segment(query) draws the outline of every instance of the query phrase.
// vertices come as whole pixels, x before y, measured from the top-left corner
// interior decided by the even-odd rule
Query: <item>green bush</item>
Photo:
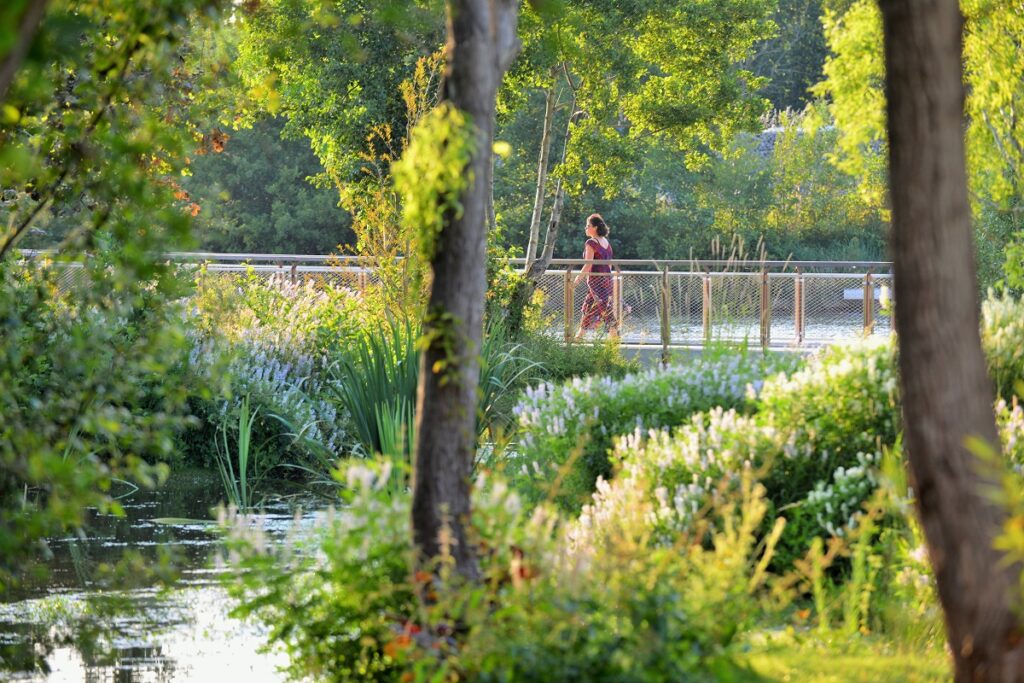
[[[722,488],[739,480],[748,469],[756,473],[776,514],[787,518],[787,526],[778,546],[777,562],[785,567],[804,555],[815,537],[845,536],[856,524],[864,503],[875,493],[880,483],[879,468],[884,452],[900,448],[900,415],[894,339],[831,347],[811,358],[806,365],[790,375],[780,374],[766,379],[749,416],[719,408],[697,415],[670,435],[664,432],[638,433],[618,441],[614,458],[624,464],[613,482],[601,482],[593,504],[584,510],[584,517],[616,516],[639,495],[657,502],[655,527],[667,538],[675,538]],[[1017,470],[1024,464],[1024,412],[1015,399],[1008,403],[1000,399],[996,407],[1004,455]],[[1020,379],[1010,330],[1020,329],[1009,319],[997,330],[991,321],[1004,319],[986,315],[990,364],[1013,383]],[[639,492],[635,484],[641,476],[650,486]],[[1007,352],[992,356],[993,347]]]
[[[283,278],[262,279],[253,270],[242,276],[199,272],[190,305],[191,350],[188,364],[200,376],[190,387],[189,405],[199,424],[177,435],[184,458],[192,464],[209,467],[217,461],[214,448],[220,426],[235,427],[242,398],[247,396],[258,416],[253,425],[253,443],[264,444],[267,468],[285,464],[321,471],[329,468],[323,453],[342,454],[353,446],[347,415],[333,404],[326,369],[336,352],[360,340],[367,330],[369,315],[354,292],[322,282],[293,283]]]
[[[509,472],[532,501],[543,499],[553,482],[560,482],[555,498],[565,509],[578,510],[593,491],[597,479],[610,477],[614,464],[608,456],[614,437],[632,432],[676,426],[686,421],[692,414],[718,406],[750,409],[757,389],[766,375],[794,367],[800,360],[795,356],[753,354],[742,350],[734,353],[711,353],[665,369],[654,368],[615,379],[611,377],[582,377],[562,384],[546,383],[527,389],[515,412],[519,421],[520,435],[516,453],[508,461]]]
[[[256,617],[268,627],[270,640],[288,650],[291,676],[326,681],[633,681],[743,679],[745,674],[733,663],[739,637],[763,611],[758,592],[771,577],[763,571],[774,544],[756,536],[767,510],[763,489],[747,478],[734,495],[707,513],[707,545],[683,537],[676,546],[652,550],[646,539],[648,506],[641,505],[595,533],[543,506],[528,514],[517,497],[499,478],[476,481],[472,530],[475,546],[481,548],[482,582],[468,585],[453,575],[444,556],[432,573],[412,566],[408,532],[409,494],[390,490],[390,463],[351,464],[338,475],[348,488],[344,513],[329,517],[307,543],[275,549],[264,541],[262,528],[245,520],[227,520],[234,528],[229,550],[239,559],[237,575],[228,578],[228,589],[239,602],[238,614]]]
[[[119,478],[150,486],[167,475],[167,467],[159,463],[173,457],[173,431],[184,424],[184,394],[174,370],[181,367],[186,349],[179,308],[168,302],[180,295],[168,273],[157,270],[151,282],[115,256],[100,255],[80,268],[0,260],[0,426],[0,596],[41,565],[48,553],[45,540],[82,525],[86,507],[117,513],[120,508],[109,492]],[[62,292],[57,284],[63,275],[68,289]]]
[[[656,502],[656,527],[665,539],[673,538],[686,529],[709,501],[752,471],[765,487],[773,510],[788,520],[776,555],[779,566],[790,566],[794,560],[803,557],[815,536],[843,536],[877,486],[877,469],[883,449],[896,443],[898,411],[892,343],[867,343],[826,349],[790,375],[780,374],[766,379],[755,404],[756,412],[749,416],[719,407],[698,415],[672,433],[652,432],[646,440],[640,433],[618,441],[615,456],[624,465],[614,481],[602,484],[585,516],[615,516],[623,505],[636,505],[628,497],[645,496]],[[635,491],[638,479],[649,483],[647,491]]]
[[[548,383],[557,383],[567,381],[573,378],[593,375],[620,378],[629,373],[640,371],[640,365],[637,360],[625,358],[617,341],[612,339],[594,344],[566,344],[561,340],[544,334],[527,334],[521,343],[523,355],[539,365],[538,372]]]
[[[761,424],[787,435],[796,446],[812,448],[816,457],[809,459],[778,458],[765,479],[772,500],[797,501],[821,482],[828,481],[836,469],[860,466],[857,454],[874,454],[895,444],[899,429],[898,377],[896,372],[894,339],[829,347],[811,359],[806,366],[788,376],[776,376],[766,381],[758,398],[756,409]]]
[[[999,296],[991,294],[982,304],[983,321],[981,330],[982,342],[988,362],[989,373],[995,384],[997,392],[1004,400],[1010,401],[1015,394],[1021,392],[1016,385],[1024,379],[1024,301],[1005,294]]]

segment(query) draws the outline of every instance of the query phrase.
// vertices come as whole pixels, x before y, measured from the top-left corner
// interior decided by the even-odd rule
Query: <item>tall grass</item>
[[[216,460],[221,478],[229,503],[240,509],[247,509],[254,506],[256,489],[266,472],[259,472],[260,448],[254,448],[252,442],[253,426],[259,412],[258,408],[250,411],[249,397],[247,394],[242,400],[238,414],[238,435],[234,454],[230,446],[227,423],[221,424],[219,439],[215,444]]]
[[[419,376],[420,354],[415,347],[420,331],[411,324],[390,322],[351,344],[339,353],[331,369],[330,387],[335,401],[349,413],[361,446],[367,455],[382,454],[408,461],[414,442],[416,393]],[[502,328],[491,325],[486,332],[480,351],[480,369],[476,428],[479,436],[488,429],[507,426],[512,420],[511,402],[518,388],[526,383],[538,365],[523,356],[521,346],[511,344]]]
[[[419,333],[411,323],[398,323],[391,321],[372,332],[362,336],[341,351],[330,368],[331,381],[329,385],[334,400],[348,412],[360,443],[368,456],[384,452],[384,440],[391,440],[389,447],[393,446],[393,431],[381,416],[402,416],[408,419],[405,423],[407,434],[411,433],[408,428],[414,411],[419,370],[419,355],[414,346]]]

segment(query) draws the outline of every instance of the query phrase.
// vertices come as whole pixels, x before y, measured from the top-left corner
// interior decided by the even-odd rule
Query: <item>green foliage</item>
[[[803,109],[809,100],[808,88],[820,80],[823,65],[827,53],[821,22],[823,11],[821,0],[780,0],[773,16],[776,32],[772,37],[754,45],[749,70],[768,81],[760,91],[778,111]]]
[[[167,473],[154,462],[172,455],[172,431],[182,425],[183,381],[165,381],[183,371],[185,346],[180,309],[173,304],[183,293],[160,253],[187,240],[188,217],[176,196],[171,174],[181,169],[188,136],[166,122],[166,107],[178,94],[173,58],[190,13],[211,9],[212,2],[161,0],[150,2],[50,2],[36,40],[7,94],[0,122],[0,183],[3,193],[0,239],[0,415],[0,592],[5,592],[46,554],[45,539],[80,526],[86,506],[117,513],[120,509],[109,493],[115,478],[151,485]],[[56,264],[16,263],[11,249],[30,244],[26,236],[43,245],[60,245]],[[14,16],[5,10],[0,16],[0,34],[9,36]],[[86,249],[90,258],[76,259]]]
[[[753,402],[747,385],[758,385],[768,374],[793,367],[797,361],[793,356],[770,356],[741,352],[700,357],[666,369],[658,368],[627,375],[619,380],[596,376],[577,378],[563,384],[546,383],[528,389],[516,409],[520,430],[517,452],[508,462],[508,471],[534,502],[552,494],[565,509],[578,509],[590,496],[599,478],[607,479],[612,475],[614,459],[608,457],[614,437],[636,431],[640,433],[683,424],[692,414],[718,406],[749,408]],[[560,484],[551,491],[553,481]]]
[[[109,273],[125,266],[115,257],[74,270],[0,260],[0,337],[3,341],[0,363],[0,512],[0,593],[4,593],[46,554],[46,539],[81,525],[87,505],[115,513],[120,509],[109,493],[113,479],[126,479],[149,487],[166,476],[166,468],[155,463],[172,455],[172,431],[184,424],[182,386],[162,380],[175,377],[186,350],[178,310],[165,302],[176,291],[170,279],[154,282],[152,288],[116,295],[108,289]],[[75,275],[79,285],[66,294],[57,292],[57,277]]]
[[[257,122],[251,129],[234,131],[219,154],[212,151],[194,158],[189,167],[190,175],[182,180],[182,185],[200,208],[195,220],[194,231],[202,249],[223,252],[324,254],[333,252],[341,245],[354,244],[355,236],[350,227],[351,220],[339,206],[337,192],[312,186],[307,179],[322,172],[319,162],[303,142],[280,139],[284,123],[280,118]]]
[[[403,221],[414,229],[416,236],[415,245],[423,261],[430,263],[434,258],[437,241],[445,222],[461,216],[463,210],[459,200],[463,192],[472,181],[466,169],[475,150],[475,127],[467,115],[446,102],[422,117],[411,134],[408,147],[402,157],[392,168],[396,190],[402,198]]]
[[[976,238],[981,259],[982,286],[987,286],[998,280],[999,255],[1013,230],[991,230],[993,220],[1020,224],[1016,216],[1024,175],[1024,136],[1015,113],[1024,101],[1024,72],[1017,54],[1024,35],[1024,19],[1014,6],[989,0],[967,0],[960,5],[965,17],[963,51],[966,94],[968,183],[979,228]],[[825,35],[831,52],[824,69],[826,80],[816,88],[817,94],[831,100],[830,108],[840,132],[838,166],[862,181],[861,188],[873,206],[884,202],[886,182],[885,129],[881,16],[875,1],[859,0],[842,4],[842,9],[825,11]]]
[[[815,536],[844,536],[877,486],[877,472],[882,450],[896,441],[898,414],[895,372],[890,344],[868,344],[828,349],[788,376],[784,372],[766,379],[749,417],[720,407],[696,416],[673,432],[653,432],[646,441],[640,434],[618,441],[615,459],[622,461],[623,470],[610,485],[599,489],[590,516],[613,516],[639,496],[657,501],[655,529],[669,539],[684,529],[722,486],[735,482],[752,470],[765,488],[773,510],[788,521],[779,543],[777,562],[785,568],[806,554]],[[637,488],[636,481],[650,482],[646,489]]]
[[[592,344],[566,344],[562,341],[549,336],[537,333],[526,334],[523,343],[523,354],[539,365],[540,374],[545,381],[554,384],[560,384],[577,377],[600,376],[618,379],[629,373],[634,373],[640,370],[639,361],[625,358],[618,340],[611,338]]]
[[[698,192],[701,204],[712,211],[715,233],[727,239],[739,238],[748,244],[762,244],[767,258],[807,260],[821,259],[882,260],[886,251],[886,227],[882,205],[867,203],[857,191],[857,180],[836,167],[828,157],[837,149],[838,130],[828,124],[828,113],[819,105],[799,114],[780,114],[759,137],[736,136],[729,152],[711,163],[708,174],[700,180]]]
[[[341,350],[329,370],[332,380],[329,386],[338,405],[348,413],[365,455],[392,454],[385,446],[385,440],[394,445],[395,431],[405,431],[405,448],[397,460],[408,461],[412,443],[409,437],[412,433],[420,358],[415,348],[418,332],[411,323],[391,322],[369,332]]]
[[[1011,401],[1014,395],[1020,395],[1017,383],[1024,380],[1024,301],[1004,294],[999,296],[991,295],[982,303],[982,343],[988,362],[989,373],[995,383],[997,394],[1007,402]]]
[[[289,655],[289,673],[296,679],[310,676],[323,681],[398,681],[398,665],[384,650],[416,618],[417,608],[413,584],[410,580],[411,548],[407,494],[395,501],[388,491],[391,478],[391,461],[351,465],[339,478],[347,486],[345,515],[329,517],[324,528],[299,545],[275,554],[264,542],[260,526],[235,525],[231,548],[244,553],[243,570],[225,584],[230,594],[243,601],[234,614],[259,618],[269,629],[268,639],[285,646]],[[319,564],[307,550],[317,550],[326,560]]]
[[[253,428],[254,422],[258,415],[258,408],[250,413],[249,396],[244,396],[238,408],[238,418],[236,442],[236,448],[232,449],[229,444],[227,424],[221,424],[220,439],[217,444],[217,465],[228,501],[238,509],[251,509],[254,505],[258,486],[267,472],[266,468],[260,469],[264,446],[252,444]]]
[[[342,0],[312,3],[301,0],[265,0],[240,13],[240,39],[235,70],[241,77],[250,97],[272,114],[282,113],[287,119],[284,136],[298,139],[306,136],[324,168],[326,179],[338,187],[357,180],[364,162],[360,156],[372,128],[384,124],[396,131],[404,131],[410,122],[398,93],[400,83],[411,75],[417,58],[432,53],[442,42],[443,23],[439,5],[429,2]]]
[[[182,431],[177,438],[184,460],[196,465],[214,466],[218,459],[214,448],[221,426],[234,421],[242,397],[246,395],[257,414],[253,424],[254,442],[267,444],[264,466],[296,465],[325,476],[331,460],[351,448],[347,415],[333,404],[326,371],[334,352],[364,335],[374,314],[372,307],[347,289],[319,281],[291,282],[286,279],[263,279],[253,271],[240,275],[199,272],[196,292],[189,302],[192,310],[190,364],[202,378],[192,388],[207,388],[207,395],[196,391],[189,401],[193,413],[201,420],[197,428]]]
[[[839,154],[835,155],[835,164],[852,177],[860,179],[860,190],[867,204],[874,206],[884,205],[887,194],[886,160],[884,147],[879,142],[885,139],[884,67],[881,46],[881,16],[876,3],[860,0],[840,11],[827,7],[824,19],[825,37],[831,54],[826,60],[824,68],[825,80],[814,88],[815,94],[832,102],[829,108],[839,132]]]
[[[771,578],[764,570],[773,550],[772,537],[760,544],[756,533],[767,511],[762,490],[748,478],[737,492],[708,513],[705,521],[706,543],[692,542],[703,533],[679,538],[677,546],[652,549],[648,543],[644,509],[631,510],[629,516],[608,521],[598,535],[543,508],[527,515],[515,494],[498,478],[476,481],[474,516],[470,532],[482,553],[483,582],[470,584],[459,581],[443,554],[435,573],[414,570],[408,532],[409,495],[389,492],[390,464],[352,465],[338,475],[347,485],[345,514],[330,518],[308,546],[268,549],[258,528],[239,520],[234,525],[232,549],[242,560],[228,589],[240,602],[236,613],[255,616],[269,627],[271,640],[288,649],[291,676],[342,681],[514,680],[533,681],[562,680],[622,681],[743,679],[743,670],[734,663],[737,639],[763,606],[757,593]]]
[[[831,475],[835,468],[856,466],[858,453],[875,453],[894,444],[900,430],[897,374],[895,362],[895,343],[889,341],[831,347],[814,358],[812,362],[788,376],[778,376],[766,382],[758,398],[757,411],[765,424],[774,429],[794,435],[797,446],[813,445],[816,459],[812,462],[797,461],[791,469],[786,458],[774,464],[771,475],[786,491],[787,502],[791,492],[808,492],[816,482]]]
[[[654,529],[668,539],[689,526],[691,521],[724,484],[737,481],[750,469],[765,487],[774,511],[788,520],[775,561],[786,567],[803,558],[818,536],[846,537],[858,526],[864,503],[872,498],[882,482],[880,471],[884,453],[900,450],[900,413],[894,346],[893,341],[834,347],[820,353],[794,372],[767,378],[748,415],[720,408],[696,415],[672,433],[654,432],[645,440],[641,434],[618,440],[613,458],[623,464],[612,483],[599,485],[594,504],[583,511],[590,518],[615,517],[642,499],[656,501]],[[982,334],[990,370],[1004,392],[1013,392],[1024,376],[1019,350],[1024,347],[1018,301],[991,298],[985,305],[985,320]],[[1002,443],[1007,461],[1019,470],[1024,442],[1024,414],[1016,399],[1009,397],[996,405]],[[538,429],[530,438],[544,443],[551,439]],[[853,566],[869,573],[868,558]],[[878,584],[865,573],[861,578],[864,586]],[[562,445],[563,452],[570,453],[572,445]]]
[[[366,334],[341,351],[329,370],[332,380],[329,385],[333,397],[340,409],[349,415],[364,455],[396,455],[399,462],[409,462],[413,441],[416,399],[421,360],[418,328],[410,323],[391,322],[386,325],[368,330]],[[477,431],[481,436],[486,430],[500,431],[509,426],[508,402],[525,382],[535,364],[522,356],[520,347],[510,342],[499,325],[490,325],[486,331],[480,355],[480,373],[478,382]],[[401,442],[405,449],[398,453],[393,447]]]

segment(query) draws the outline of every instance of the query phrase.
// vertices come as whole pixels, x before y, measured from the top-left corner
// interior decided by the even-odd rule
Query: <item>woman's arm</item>
[[[591,272],[593,264],[594,250],[592,244],[588,241],[585,246],[583,258],[586,260],[590,261],[583,266],[579,274],[574,281],[574,286],[578,284],[585,274]]]

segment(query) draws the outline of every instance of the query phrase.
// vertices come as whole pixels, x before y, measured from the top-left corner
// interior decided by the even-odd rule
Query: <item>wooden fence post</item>
[[[574,296],[572,279],[571,274],[573,269],[570,267],[564,273],[563,283],[564,285],[564,334],[566,343],[571,343],[573,339],[572,323],[574,318],[573,311],[573,302]]]
[[[760,333],[762,350],[767,351],[770,344],[770,332],[771,318],[770,295],[769,276],[767,270],[762,270],[760,293]]]
[[[797,345],[803,345],[805,330],[804,319],[804,279],[800,268],[797,268],[794,283],[794,316],[796,341]]]
[[[667,365],[669,361],[669,346],[671,342],[670,314],[671,306],[671,291],[669,281],[669,266],[666,265],[662,273],[661,294],[661,330],[662,352],[662,362],[663,366]]]
[[[869,336],[873,333],[874,319],[874,289],[871,271],[865,275],[863,293],[863,322],[864,326],[863,331],[865,337]]]
[[[623,318],[623,302],[622,295],[623,279],[621,269],[616,266],[614,280],[614,311],[617,327],[618,325],[620,335],[621,333]]]
[[[712,327],[712,319],[711,315],[712,297],[711,277],[709,273],[705,271],[702,281],[702,321],[704,342],[707,343],[711,341]]]

